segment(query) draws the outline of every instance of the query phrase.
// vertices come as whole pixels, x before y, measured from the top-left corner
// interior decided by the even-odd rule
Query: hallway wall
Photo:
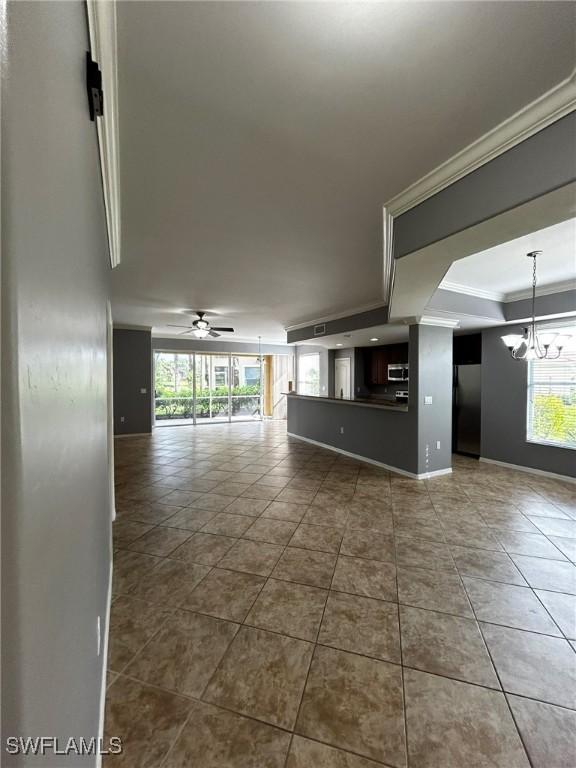
[[[114,407],[114,435],[151,433],[152,428],[152,412],[153,392],[152,371],[153,367],[151,337],[151,330],[140,330],[115,328],[113,335],[114,350],[113,355]]]
[[[8,74],[3,80],[2,129],[2,479],[2,736],[98,737],[111,551],[111,530],[107,446],[107,304],[109,260],[95,123],[89,121],[85,79],[85,57],[88,44],[85,3],[75,0],[59,3],[10,3],[8,7]],[[2,743],[2,766],[94,766],[97,758],[76,756],[7,757]],[[100,619],[102,644],[98,655],[97,620]]]

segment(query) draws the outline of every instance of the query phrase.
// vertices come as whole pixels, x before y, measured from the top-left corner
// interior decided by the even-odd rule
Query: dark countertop
[[[282,394],[292,397],[296,397],[309,400],[318,400],[349,405],[355,405],[365,407],[403,412],[408,412],[408,404],[393,401],[374,398],[356,398],[348,400],[334,397],[302,395],[295,392],[286,392]]]

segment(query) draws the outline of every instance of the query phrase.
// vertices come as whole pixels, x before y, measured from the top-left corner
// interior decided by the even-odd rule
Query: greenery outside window
[[[246,366],[244,369],[244,384],[247,386],[259,386],[260,382],[260,366]]]
[[[260,378],[260,358],[255,355],[237,355],[196,352],[167,352],[157,351],[155,355],[155,424],[226,422],[245,420],[260,420],[262,412],[262,392]]]
[[[557,360],[543,359],[528,362],[527,433],[527,440],[531,442],[576,449],[576,348],[573,335],[571,345],[564,350],[561,357]],[[554,327],[553,331],[559,333],[574,334],[574,327]]]

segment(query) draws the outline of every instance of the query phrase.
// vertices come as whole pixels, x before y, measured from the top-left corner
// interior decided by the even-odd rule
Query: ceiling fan
[[[186,330],[181,335],[185,335],[192,332],[197,338],[203,338],[210,336],[215,338],[220,336],[222,332],[234,333],[234,328],[230,327],[212,327],[209,322],[204,317],[206,313],[204,312],[196,312],[197,316],[197,319],[193,321],[192,326],[174,325],[169,324],[169,327],[186,328]]]

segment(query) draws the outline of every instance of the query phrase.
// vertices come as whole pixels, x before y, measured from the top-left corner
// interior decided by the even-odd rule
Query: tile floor
[[[163,428],[150,437],[116,440],[117,511],[106,730],[123,738],[123,755],[106,758],[105,765],[130,768],[419,768],[575,768],[576,759],[576,485],[455,457],[453,475],[419,482],[289,439],[283,422],[256,424]]]

